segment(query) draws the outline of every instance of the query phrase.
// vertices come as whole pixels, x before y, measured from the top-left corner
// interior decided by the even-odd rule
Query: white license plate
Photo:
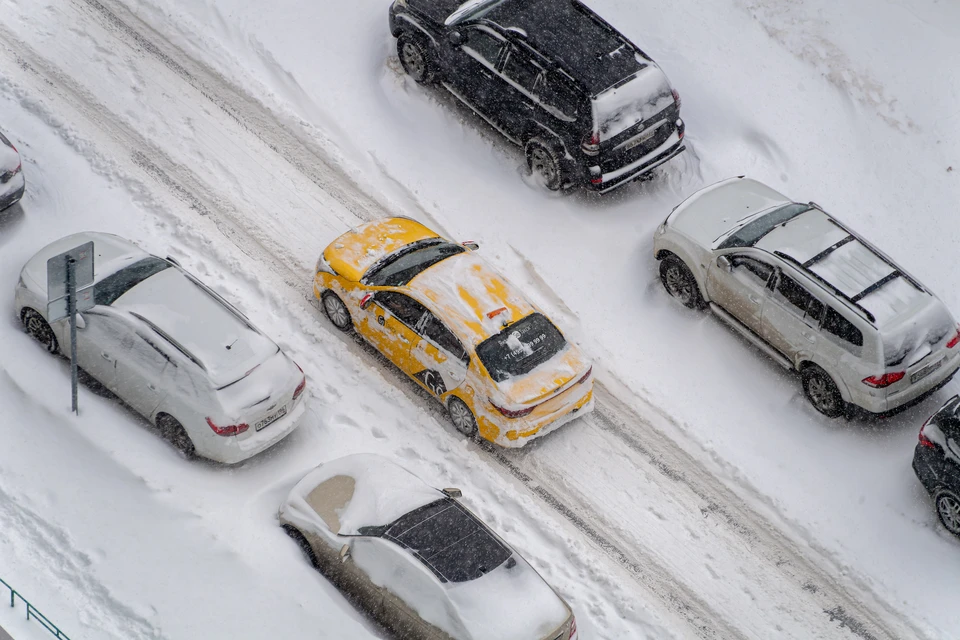
[[[934,363],[929,364],[911,375],[910,380],[912,384],[924,378],[941,367],[946,360],[946,357]]]
[[[286,415],[287,411],[287,406],[285,405],[276,412],[257,422],[254,425],[255,430],[259,431],[268,426],[280,418]]]
[[[630,142],[626,145],[625,150],[630,150],[652,138],[656,131],[655,129],[649,131],[642,134]]]

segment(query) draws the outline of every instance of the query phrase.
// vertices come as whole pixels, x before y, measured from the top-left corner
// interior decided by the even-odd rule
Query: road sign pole
[[[67,309],[70,328],[71,356],[71,380],[72,402],[72,411],[78,415],[78,382],[77,359],[77,348],[76,343],[77,337],[76,314],[76,261],[73,257],[68,255],[66,261]]]

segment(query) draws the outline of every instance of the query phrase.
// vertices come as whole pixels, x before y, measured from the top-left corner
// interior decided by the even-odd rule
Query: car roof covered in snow
[[[287,499],[287,505],[302,513],[305,509],[323,517],[311,504],[324,500],[322,496],[317,500],[310,494],[320,485],[332,480],[337,489],[335,519],[338,529],[332,533],[348,536],[360,534],[360,528],[383,526],[393,522],[410,511],[442,499],[444,495],[436,489],[430,487],[416,476],[388,459],[374,454],[361,453],[339,458],[322,464],[303,477],[292,489]],[[342,477],[346,482],[337,482]]]
[[[94,242],[94,283],[99,281],[124,267],[150,255],[131,242],[116,235],[97,232],[81,232],[64,237],[49,244],[36,253],[24,266],[22,275],[30,279],[41,292],[45,293],[47,284],[47,262],[50,258],[90,241]]]
[[[401,217],[374,220],[347,231],[331,243],[323,252],[323,258],[336,273],[352,281],[359,281],[371,266],[383,258],[408,245],[421,240],[440,237],[439,235],[418,222],[409,218]]]
[[[473,346],[498,333],[507,325],[522,319],[536,310],[526,299],[522,293],[474,252],[465,251],[443,260],[424,270],[407,284],[407,289],[413,292],[462,339],[468,341]]]

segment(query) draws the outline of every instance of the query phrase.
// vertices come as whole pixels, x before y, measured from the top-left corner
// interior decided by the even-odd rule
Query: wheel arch
[[[802,354],[798,357],[795,369],[801,376],[805,370],[815,367],[823,371],[834,383],[840,393],[842,400],[848,404],[852,404],[850,392],[844,380],[840,379],[829,371],[826,367],[819,363],[808,354]]]

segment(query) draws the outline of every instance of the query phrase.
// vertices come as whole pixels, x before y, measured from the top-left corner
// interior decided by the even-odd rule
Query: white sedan
[[[19,153],[13,144],[0,131],[0,210],[10,207],[22,198],[25,188],[25,181],[22,171],[21,159]]]
[[[356,454],[325,463],[308,474],[293,489],[279,511],[280,524],[299,545],[310,561],[370,614],[402,638],[434,640],[577,640],[576,621],[567,603],[521,557],[459,502],[459,489],[434,490],[408,471],[383,458],[372,454]]]
[[[94,306],[78,316],[77,365],[158,427],[162,434],[188,457],[197,455],[227,464],[242,461],[274,445],[297,427],[304,412],[303,394],[306,382],[303,372],[274,342],[260,332],[245,316],[173,261],[148,254],[127,240],[105,233],[80,233],[58,240],[38,252],[25,264],[15,291],[15,310],[28,332],[52,353],[70,354],[68,321],[47,322],[47,259],[92,240],[94,247]]]

